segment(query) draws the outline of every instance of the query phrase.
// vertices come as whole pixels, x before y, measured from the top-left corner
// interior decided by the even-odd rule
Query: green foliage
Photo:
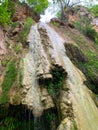
[[[7,65],[8,61],[6,59],[2,59],[1,62],[2,66],[6,67],[5,66]]]
[[[98,39],[98,35],[96,31],[91,27],[90,23],[90,19],[86,18],[87,17],[83,17],[82,16],[81,21],[76,21],[74,24],[76,29],[77,29],[90,39],[96,42],[96,39]]]
[[[25,44],[26,43],[26,39],[28,34],[30,30],[31,25],[34,23],[33,19],[29,18],[27,18],[24,24],[24,27],[22,31],[21,31],[19,35],[19,39],[21,42]]]
[[[51,130],[53,126],[53,124],[51,123],[55,122],[56,118],[57,118],[55,114],[56,113],[48,112],[47,111],[46,119],[50,125],[49,124],[50,130]]]
[[[15,3],[10,0],[1,1],[1,0],[0,1],[0,3],[2,3],[0,6],[0,24],[4,26],[5,26],[11,22],[11,17],[14,13],[15,11],[14,6],[15,8]]]
[[[12,60],[7,64],[5,76],[2,84],[3,94],[1,98],[0,96],[1,100],[0,98],[0,103],[4,103],[8,101],[9,97],[8,99],[9,96],[8,95],[9,91],[13,84],[16,78],[17,74],[17,70],[15,62],[15,60]]]
[[[13,31],[19,23],[20,22],[13,22],[11,25],[11,31]]]
[[[48,0],[27,0],[28,4],[33,6],[34,10],[39,13],[43,13],[41,12],[43,11],[47,8],[49,4]]]
[[[63,80],[64,80],[66,76],[65,72],[63,72],[64,70],[62,72],[61,68],[55,67],[57,68],[55,68],[50,71],[51,75],[52,73],[53,79],[52,81],[47,81],[46,86],[47,84],[48,90],[48,91],[55,99],[58,95],[59,96],[61,88],[62,88],[63,84]]]
[[[3,5],[0,5],[0,25],[1,23],[4,27],[5,26],[10,23],[10,20],[11,14],[12,13],[8,12],[8,4],[9,6],[8,0],[4,0],[6,1],[1,4]],[[0,3],[1,3],[1,2],[0,1]]]
[[[48,109],[48,110],[44,112],[43,117],[44,122],[45,126],[45,130],[56,130],[57,127],[59,123],[58,119],[58,115],[57,110],[52,109]]]
[[[17,44],[15,50],[17,54],[21,53],[22,50],[21,45],[22,44]]]
[[[96,6],[94,6],[89,10],[96,16],[94,17],[98,17],[98,5],[94,5]]]
[[[88,53],[87,51],[85,55],[90,59],[86,62],[84,63],[79,63],[78,65],[80,69],[84,72],[88,80],[87,82],[87,86],[95,93],[98,93],[98,90],[96,82],[97,82],[98,72],[98,63],[97,56],[94,52],[90,51]]]
[[[73,130],[78,130],[77,125],[75,121],[73,121]]]
[[[19,80],[18,86],[20,86],[18,87],[22,86],[23,77],[24,67],[24,61],[22,57],[20,62],[21,64],[21,65],[18,71],[19,77],[18,81]]]
[[[85,35],[90,39],[94,41],[96,41],[96,39],[98,36],[97,32],[94,30],[96,29],[94,29],[90,26],[85,26],[83,29],[83,34]]]
[[[2,105],[0,108],[1,108],[0,111],[0,115],[3,115],[1,116],[0,117],[0,130],[20,130],[22,129],[27,130],[31,129],[29,130],[34,130],[34,124],[33,126],[34,122],[34,119],[31,111],[27,109],[27,107],[20,105],[16,106],[10,105],[5,106],[7,105]]]

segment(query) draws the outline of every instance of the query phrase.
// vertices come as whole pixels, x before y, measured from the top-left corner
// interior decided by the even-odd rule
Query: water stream
[[[74,66],[66,54],[66,51],[64,45],[65,40],[60,37],[53,29],[46,24],[40,23],[38,23],[31,27],[30,33],[28,37],[29,47],[29,52],[26,58],[25,63],[27,67],[26,69],[29,72],[26,71],[26,76],[30,75],[28,76],[32,79],[30,81],[31,87],[29,90],[26,98],[28,102],[32,107],[33,105],[34,125],[34,130],[42,130],[44,129],[39,126],[35,124],[41,123],[40,116],[42,115],[43,109],[40,98],[41,94],[40,93],[39,83],[38,85],[37,79],[39,75],[43,75],[43,78],[47,72],[48,74],[50,69],[51,63],[57,64],[63,68],[65,69],[68,74],[67,81],[66,80],[67,85],[70,89],[70,97],[73,104],[73,110],[80,128],[82,129],[80,130],[98,130],[98,110],[89,94],[89,90],[88,89],[85,85],[84,83],[85,79],[84,75]],[[43,29],[45,31],[46,29],[47,34],[45,33],[41,34],[47,39],[48,36],[48,40],[46,40],[46,41],[42,40],[41,37],[39,30],[39,29]],[[45,42],[47,41],[47,44]],[[47,51],[45,49],[46,47]]]
[[[44,28],[46,28],[50,38],[52,42],[58,51],[59,54],[63,62],[62,66],[64,67],[68,74],[67,83],[67,84],[69,87],[71,91],[70,94],[73,104],[74,110],[76,111],[74,111],[76,115],[76,117],[78,120],[81,130],[98,130],[98,110],[89,94],[89,90],[87,88],[84,84],[85,78],[83,74],[74,66],[68,57],[65,52],[64,44],[62,43],[65,43],[60,40],[59,41],[59,37],[55,31],[48,26],[46,25],[44,25]]]

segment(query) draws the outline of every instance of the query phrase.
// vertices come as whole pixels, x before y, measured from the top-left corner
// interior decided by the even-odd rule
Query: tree
[[[60,5],[61,11],[61,20],[65,22],[66,21],[68,21],[69,11],[73,9],[71,8],[75,5],[80,3],[80,0],[74,0],[72,3],[72,0],[53,0],[54,4],[57,3]]]
[[[49,4],[48,0],[27,0],[28,5],[34,8],[35,11],[39,13],[43,13],[41,12],[43,11],[47,8]]]
[[[89,5],[92,5],[92,1],[94,0],[72,0],[74,1],[70,0],[53,0],[54,4],[57,3],[60,5],[61,11],[61,20],[65,22],[68,21],[69,13],[73,8],[75,5],[81,4],[82,1],[85,5],[86,6],[87,6],[89,2]]]

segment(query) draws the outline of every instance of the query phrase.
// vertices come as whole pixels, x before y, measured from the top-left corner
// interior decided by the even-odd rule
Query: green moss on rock
[[[12,61],[9,61],[7,65],[4,79],[2,84],[2,88],[3,92],[2,97],[0,97],[0,103],[4,103],[8,101],[9,97],[9,94],[8,96],[10,88],[12,87],[14,83],[17,76],[17,69],[15,60],[10,60]]]
[[[32,18],[30,18],[28,17],[25,22],[24,25],[23,29],[22,30],[19,35],[20,38],[19,39],[24,45],[26,43],[26,39],[28,34],[30,30],[31,25],[35,23]]]

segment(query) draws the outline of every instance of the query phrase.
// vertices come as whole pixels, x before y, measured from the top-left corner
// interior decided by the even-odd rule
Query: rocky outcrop
[[[3,80],[3,70],[4,70],[2,66],[2,63],[1,62],[3,58],[7,53],[7,49],[5,41],[6,41],[6,38],[2,28],[0,28],[0,95],[2,93],[2,89],[1,85]]]
[[[88,130],[86,129],[93,130],[91,129],[97,130],[98,118],[97,109],[92,99],[89,94],[87,87],[84,85],[84,81],[86,80],[84,76],[71,62],[67,56],[66,53],[63,42],[64,43],[65,42],[62,38],[58,36],[58,35],[55,31],[45,24],[39,23],[31,27],[31,29],[30,33],[28,37],[29,47],[29,51],[27,55],[25,56],[24,61],[24,68],[23,89],[23,94],[22,103],[27,105],[32,111],[33,109],[33,114],[38,115],[36,116],[41,115],[42,111],[47,108],[56,107],[55,105],[54,107],[54,98],[50,97],[50,96],[45,88],[45,83],[43,79],[52,79],[52,75],[51,75],[50,71],[53,66],[54,65],[63,67],[63,71],[67,72],[68,75],[66,80],[63,84],[61,92],[60,101],[59,107],[57,107],[61,114],[61,118],[60,119],[62,120],[60,126],[57,128],[60,130],[66,129],[69,130],[73,129],[75,127],[73,122],[76,120],[77,124],[77,128],[81,129],[82,130]],[[40,89],[41,85],[42,84],[38,84],[38,79],[42,79],[43,81],[43,85],[44,89],[42,90]],[[82,53],[80,51],[80,57]],[[45,106],[44,108],[44,104],[45,102]],[[44,96],[47,95],[46,97]]]
[[[31,8],[26,4],[25,3],[21,6],[19,2],[17,1],[15,5],[15,12],[13,16],[12,17],[12,21],[14,22],[18,21],[22,21],[26,19],[28,16],[32,17],[35,21],[38,21],[40,18],[40,16]]]
[[[96,106],[89,93],[87,86],[83,83],[87,80],[86,79],[82,72],[72,64],[71,60],[67,57],[70,55],[76,58],[77,61],[86,62],[87,60],[86,58],[79,49],[75,47],[71,47],[71,45],[65,45],[66,41],[66,38],[65,40],[58,35],[53,29],[46,24],[40,23],[36,23],[38,24],[33,25],[28,36],[27,41],[29,48],[26,48],[25,52],[23,55],[19,53],[19,57],[17,59],[19,60],[14,68],[17,68],[19,72],[17,74],[17,79],[14,81],[13,86],[8,93],[10,97],[10,104],[11,104],[16,107],[17,104],[17,106],[22,105],[25,109],[25,107],[28,108],[28,120],[29,122],[31,118],[31,114],[33,114],[33,122],[34,126],[40,118],[43,117],[45,123],[49,126],[45,128],[47,129],[68,130],[78,129],[85,130],[97,130],[98,128],[98,110]],[[19,75],[20,77],[20,72],[22,69],[21,77],[21,84],[16,85],[20,80]],[[23,117],[23,118],[27,116],[25,112],[27,110],[24,110]],[[45,114],[46,112],[47,117],[43,116],[43,112]],[[17,33],[17,30],[13,30],[16,31]]]
[[[0,61],[4,55],[8,53],[7,52],[5,41],[6,40],[5,35],[2,28],[0,28]]]
[[[66,52],[69,58],[73,61],[73,60],[77,62],[81,62],[84,63],[88,61],[88,59],[77,46],[70,44],[65,43]]]

